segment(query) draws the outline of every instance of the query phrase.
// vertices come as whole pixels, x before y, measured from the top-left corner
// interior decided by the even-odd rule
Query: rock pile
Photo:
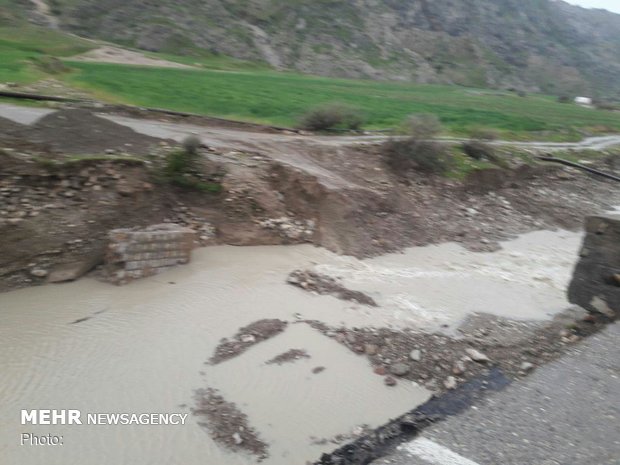
[[[311,241],[316,227],[316,224],[314,220],[298,220],[287,217],[282,217],[278,218],[271,218],[260,221],[259,225],[263,228],[275,231],[282,237],[288,239],[299,241],[300,240]]]
[[[324,295],[332,295],[339,299],[344,300],[353,301],[363,305],[378,307],[373,298],[362,292],[348,289],[333,278],[310,271],[296,270],[291,273],[287,279],[287,283],[302,288],[302,289]]]

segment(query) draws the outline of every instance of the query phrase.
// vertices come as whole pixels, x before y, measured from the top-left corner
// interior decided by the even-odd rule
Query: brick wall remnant
[[[133,280],[158,274],[180,264],[187,264],[190,260],[191,252],[195,245],[196,234],[193,230],[174,224],[158,224],[142,229],[120,229],[112,230],[109,234],[109,241],[106,252],[105,261],[105,274],[107,279],[116,284],[125,284]]]

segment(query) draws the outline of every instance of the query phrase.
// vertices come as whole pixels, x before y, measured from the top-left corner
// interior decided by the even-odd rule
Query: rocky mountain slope
[[[277,68],[333,76],[448,83],[472,86],[506,88],[562,94],[588,94],[604,96],[620,96],[620,15],[600,10],[586,10],[558,0],[195,0],[160,1],[142,0],[49,0],[50,11],[61,28],[84,36],[100,38],[148,50],[188,54],[200,49],[245,59],[265,61]],[[42,1],[14,0],[33,11]]]

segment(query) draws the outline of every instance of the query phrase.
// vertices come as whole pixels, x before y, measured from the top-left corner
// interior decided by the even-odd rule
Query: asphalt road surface
[[[391,456],[375,461],[373,465],[620,465],[620,323],[615,323],[600,333],[589,338],[558,360],[541,368],[524,380],[513,383],[504,390],[490,395],[483,403],[426,430],[417,438],[400,446],[398,451]]]

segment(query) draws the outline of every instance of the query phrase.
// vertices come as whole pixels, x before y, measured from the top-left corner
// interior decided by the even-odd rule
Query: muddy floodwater
[[[581,240],[580,234],[562,231],[532,233],[503,244],[503,250],[490,254],[473,253],[453,244],[419,248],[362,261],[310,246],[239,247],[221,246],[196,250],[190,265],[119,288],[90,279],[63,285],[51,285],[0,294],[0,455],[2,463],[26,465],[131,464],[237,465],[257,462],[254,456],[229,451],[216,443],[191,412],[197,389],[213,388],[247,415],[248,423],[268,446],[266,465],[304,465],[336,447],[329,441],[338,435],[350,435],[364,425],[377,426],[428,400],[429,392],[409,380],[388,388],[366,360],[299,320],[312,319],[336,326],[412,327],[430,331],[453,331],[470,312],[485,312],[518,319],[545,319],[567,307],[564,295]],[[189,413],[185,426],[131,425],[20,425],[20,409],[78,409],[84,413]],[[377,308],[312,294],[284,283],[289,272],[299,268],[316,270],[342,280],[347,287],[368,293],[379,304]],[[243,326],[264,318],[276,318],[290,322],[285,331],[237,356],[214,366],[206,363],[223,337],[230,338]],[[24,433],[63,435],[63,446],[20,446],[20,435]],[[304,350],[310,356],[282,365],[265,363],[290,349]]]

